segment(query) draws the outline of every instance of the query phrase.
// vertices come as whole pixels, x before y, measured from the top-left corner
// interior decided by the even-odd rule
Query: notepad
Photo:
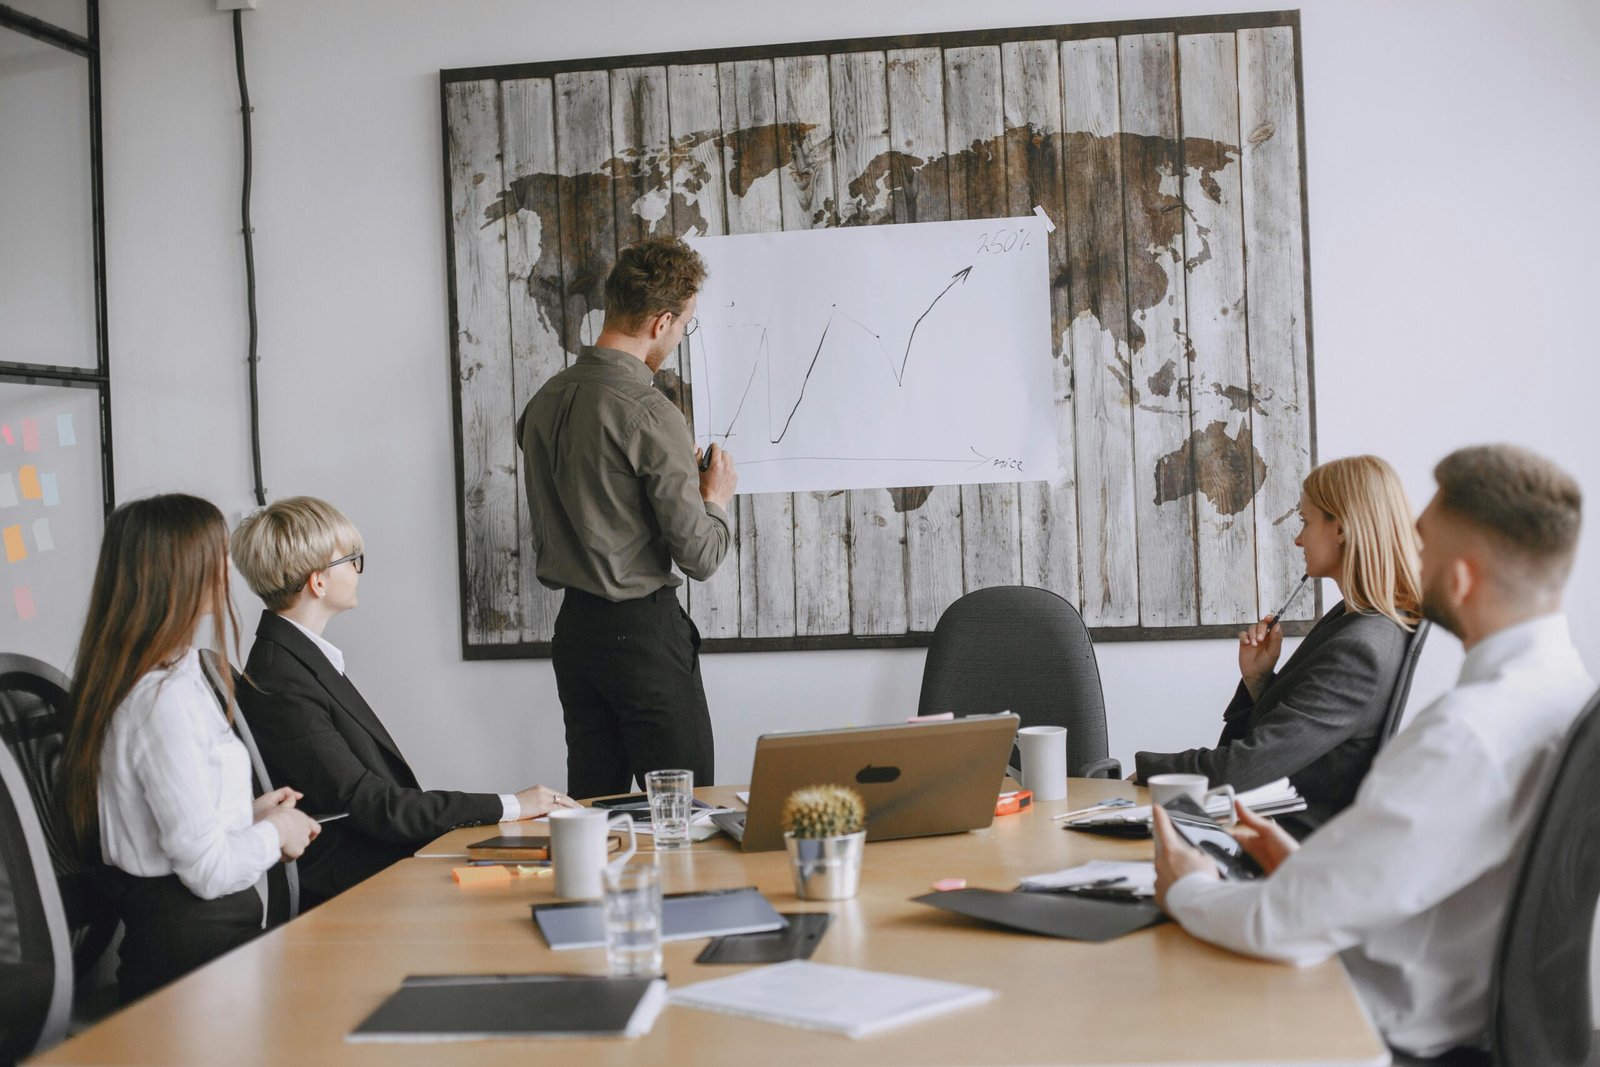
[[[398,990],[346,1037],[349,1042],[433,1042],[511,1038],[637,1037],[649,1032],[666,1001],[666,984],[663,979],[531,974],[527,975],[469,975],[407,976]]]
[[[1063,828],[1104,833],[1120,836],[1148,837],[1152,818],[1151,805],[1102,809],[1066,821]],[[1270,816],[1303,811],[1307,805],[1288,778],[1282,778],[1237,795],[1237,800],[1256,814]],[[1206,801],[1206,811],[1214,818],[1225,818],[1229,812],[1229,803],[1226,796],[1212,796]]]
[[[735,889],[667,895],[662,901],[662,941],[674,941],[777,930],[785,927],[786,921],[754,886]],[[532,909],[534,919],[549,946],[556,950],[602,947],[606,944],[605,921],[602,903],[596,902],[536,905]]]
[[[748,1017],[789,1026],[833,1032],[857,1038],[988,1001],[995,995],[992,989],[798,960],[752,970],[679,989],[670,994],[670,1002],[681,1006]]]

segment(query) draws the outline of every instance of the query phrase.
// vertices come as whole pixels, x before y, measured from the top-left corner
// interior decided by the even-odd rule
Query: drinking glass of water
[[[615,869],[607,868],[604,875],[603,903],[605,915],[608,966],[612,977],[655,977],[662,972],[661,911],[662,898],[659,871],[654,863],[636,864]]]
[[[647,773],[645,781],[650,810],[654,849],[661,852],[689,847],[689,821],[692,809],[693,772],[689,770],[655,770]]]

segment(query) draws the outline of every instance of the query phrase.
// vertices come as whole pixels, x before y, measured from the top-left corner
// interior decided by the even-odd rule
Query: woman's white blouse
[[[213,899],[247,888],[280,859],[281,843],[276,828],[268,822],[253,823],[251,767],[247,750],[231,730],[202,671],[197,650],[191,649],[173,666],[146,673],[114,713],[102,751],[98,803],[103,859],[131,875],[154,877],[175,874],[198,898]]]

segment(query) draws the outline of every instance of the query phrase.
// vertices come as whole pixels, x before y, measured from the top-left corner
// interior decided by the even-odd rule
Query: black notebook
[[[666,1000],[666,982],[658,978],[616,978],[546,974],[518,975],[464,975],[408,976],[394,993],[346,1037],[349,1042],[432,1042],[510,1038],[636,1037],[648,1033]]]

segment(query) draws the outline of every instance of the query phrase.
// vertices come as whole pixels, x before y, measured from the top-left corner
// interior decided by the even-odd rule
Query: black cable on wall
[[[241,221],[244,245],[247,290],[250,427],[255,499],[258,506],[266,505],[266,492],[263,482],[261,455],[258,377],[258,332],[255,271],[251,217],[251,190],[253,163],[251,114],[245,66],[241,10],[234,10],[233,15],[233,30],[243,136],[243,170],[241,200]]]

